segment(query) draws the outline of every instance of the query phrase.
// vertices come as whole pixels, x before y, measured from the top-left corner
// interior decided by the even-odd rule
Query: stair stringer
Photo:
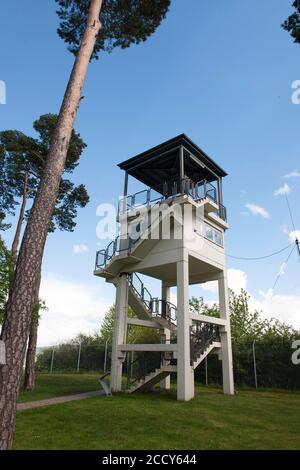
[[[216,350],[221,348],[221,343],[219,342],[212,342],[198,358],[194,361],[192,367],[194,371],[203,361],[215,348]]]
[[[135,293],[133,288],[129,285],[128,296],[128,302],[130,306],[133,310],[139,319],[155,321],[162,329],[168,329],[174,331],[178,328],[173,324],[165,319],[158,316],[153,315],[147,307],[139,298]]]
[[[146,320],[155,320],[156,322],[156,318],[154,319],[151,313],[147,308],[145,304],[139,298],[134,292],[134,290],[129,284],[128,293],[128,302],[130,306],[139,319]]]
[[[156,369],[152,372],[142,379],[136,384],[129,388],[128,393],[134,393],[138,391],[143,392],[147,391],[167,377],[173,372],[177,372],[177,366],[166,365]]]

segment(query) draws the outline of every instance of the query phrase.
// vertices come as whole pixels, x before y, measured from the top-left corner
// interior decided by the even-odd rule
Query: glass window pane
[[[206,232],[205,237],[209,240],[213,241],[214,240],[213,233],[213,228],[207,225],[206,226]]]
[[[214,239],[215,243],[221,246],[223,245],[222,240],[222,234],[219,230],[215,230],[214,233]]]
[[[197,233],[198,233],[203,236],[205,236],[204,225],[203,221],[199,218],[196,218],[196,226],[195,228]]]

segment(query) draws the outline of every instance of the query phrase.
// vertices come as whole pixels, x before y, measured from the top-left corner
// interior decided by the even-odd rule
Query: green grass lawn
[[[64,374],[55,373],[51,374],[37,374],[36,379],[36,385],[35,390],[29,392],[20,389],[19,402],[26,402],[45,399],[60,396],[70,395],[78,393],[83,393],[100,389],[98,378],[101,374],[90,373],[92,374]]]
[[[32,410],[18,412],[14,449],[156,449],[160,450],[177,449],[300,449],[300,393],[240,390],[235,396],[224,396],[218,388],[197,387],[196,398],[188,403],[177,402],[175,391],[133,395],[121,394],[110,397],[96,397],[81,401]],[[30,395],[26,394],[21,396],[21,400],[37,399],[97,389],[97,375],[60,375],[56,374],[51,376],[39,376],[37,390]]]

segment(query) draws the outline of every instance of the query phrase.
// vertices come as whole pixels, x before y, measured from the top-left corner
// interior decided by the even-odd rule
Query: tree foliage
[[[215,302],[211,305],[205,303],[203,298],[201,297],[198,298],[193,296],[189,301],[190,309],[193,313],[206,315],[208,316],[215,317],[219,317],[220,315],[218,306]]]
[[[261,340],[264,341],[278,339],[285,339],[290,340],[297,335],[297,332],[290,326],[273,318],[269,319],[263,318],[260,311],[251,309],[249,304],[250,296],[243,288],[238,295],[230,289],[229,302],[230,316],[232,339],[235,344],[240,344],[255,340],[257,341]],[[195,313],[216,317],[220,316],[218,304],[214,303],[210,305],[204,302],[203,298],[192,297],[190,300],[190,309]]]
[[[114,48],[119,47],[123,49],[130,47],[131,44],[137,44],[145,40],[153,34],[167,14],[170,4],[170,0],[104,0],[102,6],[100,17],[102,27],[98,35],[95,47],[92,57],[98,59],[100,51],[106,51],[111,52]],[[58,30],[59,36],[69,45],[68,48],[74,55],[78,51],[84,31],[90,0],[56,0],[59,6],[58,15],[60,19],[60,26]]]
[[[7,214],[12,214],[15,206],[14,192],[8,183],[7,179],[6,170],[6,154],[4,146],[0,144],[0,230],[5,230],[10,228],[11,224],[4,223],[4,220]]]
[[[47,304],[46,306],[46,301],[40,298],[36,304],[33,309],[32,314],[32,320],[31,320],[34,324],[38,325],[40,320],[42,310],[43,311],[47,311],[48,309]]]
[[[20,198],[23,197],[25,176],[28,175],[26,186],[26,197],[33,200],[36,195],[42,175],[52,136],[58,117],[53,114],[47,114],[42,116],[32,124],[39,137],[35,138],[26,135],[18,130],[8,130],[0,132],[0,174],[1,178],[0,189],[0,224],[6,214],[14,215]],[[81,184],[77,186],[67,178],[62,177],[49,231],[54,231],[57,226],[60,230],[73,231],[76,225],[77,207],[83,207],[88,203],[89,199],[85,186]],[[78,133],[73,130],[65,166],[65,174],[71,174],[77,166],[81,155],[86,145]],[[30,213],[30,208],[27,212],[27,218]]]
[[[135,326],[130,326],[128,330],[127,339],[127,343],[140,343],[144,344],[153,343],[159,342],[159,334],[157,330],[152,328],[146,328]],[[104,343],[108,341],[109,344],[112,344],[113,337],[113,333],[115,314],[115,305],[112,305],[105,314],[101,325],[99,337],[100,341]],[[129,306],[128,311],[128,316],[132,318],[136,317],[132,309]]]
[[[288,325],[273,318],[269,319],[263,318],[260,311],[252,310],[249,305],[250,296],[243,288],[239,294],[235,294],[232,290],[230,293],[230,317],[233,342],[237,344],[245,342],[244,343],[255,340],[258,341],[280,340],[285,339],[290,340],[297,334],[295,330]]]
[[[295,389],[300,389],[300,377],[295,366],[291,360],[291,343],[299,334],[291,327],[273,318],[269,319],[263,318],[262,313],[250,307],[250,297],[244,289],[238,295],[230,290],[230,314],[233,351],[233,364],[235,384],[239,386],[254,386],[253,357],[253,342],[255,345],[258,383],[259,387],[271,387]],[[208,355],[208,375],[210,383],[222,383],[222,370],[221,363],[216,355]],[[210,316],[213,309],[213,316],[219,316],[217,304],[211,306],[207,304],[201,299],[191,299],[191,309]],[[205,382],[205,368],[201,365],[196,371],[196,378]]]
[[[295,0],[293,3],[293,7],[295,8],[295,12],[291,15],[288,18],[282,25],[283,29],[284,29],[289,32],[292,37],[296,43],[300,43],[300,0]]]

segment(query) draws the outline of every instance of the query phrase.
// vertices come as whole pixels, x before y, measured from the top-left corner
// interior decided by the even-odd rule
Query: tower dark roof
[[[130,175],[147,185],[153,188],[159,187],[163,182],[178,178],[180,174],[180,149],[183,148],[184,160],[184,174],[195,182],[200,181],[204,179],[211,182],[223,177],[227,176],[227,173],[218,165],[188,137],[184,133],[173,138],[135,156],[117,165]]]

